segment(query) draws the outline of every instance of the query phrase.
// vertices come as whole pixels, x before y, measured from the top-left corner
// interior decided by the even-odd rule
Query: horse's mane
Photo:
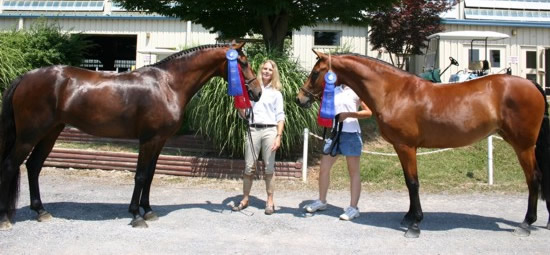
[[[183,50],[179,52],[173,54],[155,63],[143,67],[155,67],[163,64],[170,61],[184,57],[190,56],[193,53],[197,51],[205,49],[212,48],[226,47],[230,45],[231,44],[209,44],[207,45],[202,45],[195,47]]]
[[[335,56],[354,56],[368,59],[369,60],[374,61],[387,66],[403,73],[403,74],[412,75],[414,76],[414,74],[412,74],[396,67],[386,62],[379,59],[374,58],[369,56],[362,55],[357,53],[336,53]]]

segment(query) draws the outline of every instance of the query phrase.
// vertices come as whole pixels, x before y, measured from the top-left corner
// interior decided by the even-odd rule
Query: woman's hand
[[[280,147],[281,143],[282,135],[277,135],[274,140],[274,142],[271,149],[273,151],[275,151]]]
[[[338,121],[339,122],[343,122],[346,118],[350,117],[350,112],[341,112],[340,114],[339,112]]]

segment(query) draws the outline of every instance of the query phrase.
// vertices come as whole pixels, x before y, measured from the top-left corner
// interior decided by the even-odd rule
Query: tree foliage
[[[373,12],[371,15],[371,29],[369,38],[370,42],[373,46],[373,50],[383,49],[387,50],[390,55],[393,64],[402,69],[404,63],[403,61],[404,57],[412,55],[423,54],[421,50],[427,46],[426,41],[427,36],[442,31],[440,14],[450,9],[455,1],[441,0],[403,0],[391,8],[384,10]],[[396,56],[397,63],[395,63],[392,54]]]
[[[283,50],[284,39],[290,31],[299,29],[305,26],[313,26],[320,21],[339,22],[350,25],[366,25],[368,21],[366,12],[376,10],[380,7],[387,7],[398,0],[341,0],[337,1],[331,0],[269,0],[265,1],[251,0],[237,0],[233,1],[219,0],[162,0],[158,1],[140,0],[114,0],[130,10],[143,10],[150,13],[156,13],[172,17],[176,17],[199,24],[215,33],[219,33],[226,38],[239,38],[247,35],[262,34],[265,45],[268,49]]]

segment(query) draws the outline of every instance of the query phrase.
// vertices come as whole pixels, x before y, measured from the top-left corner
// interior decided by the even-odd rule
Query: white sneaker
[[[350,206],[351,207],[346,208],[345,212],[338,217],[341,218],[339,219],[348,221],[353,219],[357,217],[359,217],[360,214],[358,209]]]
[[[309,204],[305,206],[305,210],[310,213],[312,213],[318,211],[325,210],[327,207],[327,203],[323,203],[323,202],[319,200],[315,200],[315,201],[310,204]]]

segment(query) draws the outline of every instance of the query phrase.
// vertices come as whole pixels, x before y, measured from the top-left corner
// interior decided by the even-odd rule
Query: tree
[[[351,25],[367,25],[367,11],[374,11],[381,7],[392,6],[390,5],[398,0],[342,0],[338,1],[330,0],[239,0],[232,1],[220,0],[162,0],[158,1],[142,0],[113,0],[129,10],[143,10],[149,13],[156,13],[172,17],[178,17],[199,24],[213,32],[218,32],[225,38],[239,38],[246,35],[261,34],[267,49],[283,50],[283,41],[290,31],[299,29],[304,26],[312,26],[321,21],[336,21]]]
[[[444,0],[403,0],[390,9],[371,13],[371,29],[369,39],[373,50],[385,49],[389,54],[393,65],[399,68],[403,68],[405,58],[412,55],[419,55],[423,54],[422,49],[427,47],[426,40],[427,36],[439,32],[443,31],[439,14],[449,10],[454,5],[454,1]],[[396,55],[396,64],[392,55]]]

